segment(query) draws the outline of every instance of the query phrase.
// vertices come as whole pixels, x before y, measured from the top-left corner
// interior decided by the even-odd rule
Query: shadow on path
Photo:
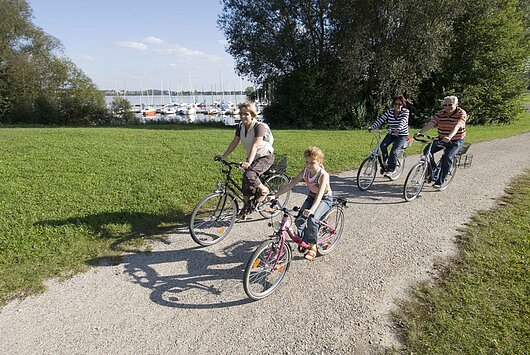
[[[170,250],[131,254],[123,258],[124,271],[131,276],[133,282],[143,287],[151,290],[150,298],[154,303],[168,307],[190,309],[206,309],[223,308],[241,305],[251,302],[246,296],[242,299],[239,295],[244,295],[242,284],[237,281],[237,292],[233,292],[234,280],[238,281],[242,280],[244,269],[244,262],[249,259],[251,254],[260,242],[244,242],[240,241],[226,247],[216,253],[197,247],[178,250]],[[91,265],[103,266],[108,258],[96,258],[89,261]]]

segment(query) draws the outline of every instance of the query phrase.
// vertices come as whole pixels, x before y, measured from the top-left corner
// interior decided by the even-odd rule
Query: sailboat
[[[148,106],[146,107],[144,106],[143,101],[143,90],[141,86],[142,103],[142,106],[141,113],[143,117],[155,117],[156,115],[156,108],[153,106],[148,104]],[[141,85],[141,83],[139,84]]]

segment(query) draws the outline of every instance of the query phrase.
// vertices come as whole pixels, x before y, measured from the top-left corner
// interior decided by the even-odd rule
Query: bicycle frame
[[[425,135],[422,135],[430,140],[429,141],[423,151],[420,160],[426,162],[427,166],[427,171],[425,175],[425,182],[432,182],[432,173],[437,169],[440,162],[436,162],[435,158],[431,151],[433,145],[435,144],[446,147],[442,142],[438,141],[438,138]],[[427,141],[415,138],[414,139],[421,142],[425,143]],[[423,153],[427,150],[427,154]]]
[[[383,130],[377,130],[377,133],[376,144],[368,156],[372,156],[377,159],[377,160],[379,164],[382,168],[382,172],[386,172],[387,171],[387,167],[386,163],[383,162],[383,159],[380,146],[382,141],[381,136],[383,132]],[[401,148],[400,150],[404,152],[406,148]]]
[[[296,217],[290,213],[288,209],[284,207],[282,207],[283,214],[278,231],[275,231],[274,237],[278,237],[280,242],[280,251],[277,255],[282,255],[283,250],[285,246],[287,239],[287,235],[294,242],[304,249],[310,249],[310,245],[302,240],[303,239],[299,237],[297,232],[292,230],[293,227],[290,223],[290,217]],[[337,231],[334,227],[320,220],[319,221],[319,232],[322,227],[328,228],[332,233],[325,238],[317,240],[320,243],[334,237]],[[278,258],[272,268],[275,268],[279,260]],[[331,205],[334,207],[335,203]]]
[[[369,156],[374,156],[372,157],[377,158],[378,161],[381,166],[384,167],[384,165],[382,159],[381,149],[380,146],[381,142],[381,138],[382,130],[377,130],[378,133],[376,137],[376,142],[375,146],[370,153]]]
[[[222,168],[222,173],[226,176],[224,184],[219,180],[217,184],[217,189],[213,191],[216,192],[226,194],[227,190],[235,197],[242,201],[243,201],[242,193],[242,189],[236,181],[232,178],[231,173],[234,165],[235,166],[239,164],[227,162],[223,160],[219,160],[226,166]]]

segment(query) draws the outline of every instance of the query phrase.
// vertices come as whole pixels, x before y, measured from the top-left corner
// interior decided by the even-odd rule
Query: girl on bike
[[[371,131],[386,122],[388,122],[389,132],[382,141],[380,145],[383,162],[387,162],[387,164],[384,175],[391,178],[393,173],[394,175],[399,150],[402,149],[408,136],[408,131],[409,111],[406,107],[407,101],[404,96],[400,95],[394,98],[392,102],[392,107],[386,111],[369,127],[368,131]],[[389,157],[387,147],[393,143]]]
[[[315,260],[317,253],[317,248],[316,248],[319,226],[318,220],[332,207],[332,192],[329,180],[329,175],[325,170],[323,166],[324,155],[321,149],[317,147],[310,147],[304,151],[305,167],[297,176],[292,179],[290,183],[281,188],[272,198],[274,199],[292,189],[295,185],[304,180],[308,187],[308,195],[300,210],[299,214],[295,221],[295,223],[298,228],[298,235],[311,246],[305,255],[305,259],[310,260]]]
[[[222,156],[216,155],[214,159],[220,157],[224,159],[236,148],[239,142],[242,142],[246,151],[246,161],[240,163],[244,171],[242,189],[244,202],[244,206],[241,212],[240,218],[251,212],[249,201],[257,189],[259,194],[258,202],[264,201],[270,190],[262,183],[259,177],[270,168],[274,161],[274,150],[271,143],[264,139],[269,131],[267,124],[258,122],[256,118],[257,114],[256,106],[253,102],[247,101],[238,105],[241,122],[236,128],[234,136],[232,141]]]
[[[443,103],[443,109],[437,112],[433,118],[418,132],[413,135],[416,137],[434,127],[438,127],[438,143],[431,146],[431,153],[433,154],[445,148],[442,158],[441,172],[438,175],[438,177],[433,186],[436,189],[440,189],[444,182],[453,163],[453,158],[460,150],[464,144],[464,139],[466,135],[466,127],[467,114],[462,108],[458,107],[458,98],[455,96],[445,96]]]

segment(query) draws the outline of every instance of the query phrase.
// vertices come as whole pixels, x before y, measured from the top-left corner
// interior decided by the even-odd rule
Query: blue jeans
[[[298,216],[295,221],[295,224],[298,228],[298,232],[299,236],[303,239],[303,241],[309,244],[316,244],[318,238],[319,222],[320,218],[328,211],[329,211],[332,205],[332,196],[323,197],[315,212],[313,217],[304,218],[302,214],[305,209],[310,209],[314,201],[314,197],[308,195],[308,196],[300,208],[300,212]]]
[[[456,139],[458,140],[453,140],[448,143],[434,142],[431,147],[431,153],[433,154],[443,149],[445,149],[441,159],[441,171],[439,172],[437,180],[436,179],[435,184],[442,185],[446,178],[453,163],[453,159],[463,146],[464,144],[464,139]],[[424,151],[424,154],[428,153]],[[436,167],[433,165],[433,169]]]
[[[406,141],[407,136],[396,136],[389,133],[384,138],[380,145],[383,161],[383,162],[387,162],[387,166],[386,171],[394,171],[396,168],[396,163],[398,155],[399,150],[402,149]],[[388,154],[388,150],[387,149],[390,144],[393,144],[391,149],[390,156]]]

